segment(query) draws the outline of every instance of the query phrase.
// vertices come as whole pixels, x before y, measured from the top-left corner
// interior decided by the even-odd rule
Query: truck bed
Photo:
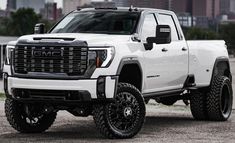
[[[187,43],[189,47],[189,74],[194,74],[195,76],[196,81],[195,81],[197,86],[199,87],[202,86],[208,86],[210,82],[212,73],[213,72],[212,70],[215,62],[218,57],[223,58],[228,58],[227,46],[225,45],[225,41],[221,40],[188,40]]]

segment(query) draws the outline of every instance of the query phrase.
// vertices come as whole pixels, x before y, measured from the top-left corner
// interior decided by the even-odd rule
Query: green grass
[[[5,94],[4,93],[0,93],[0,100],[6,99],[5,98]]]

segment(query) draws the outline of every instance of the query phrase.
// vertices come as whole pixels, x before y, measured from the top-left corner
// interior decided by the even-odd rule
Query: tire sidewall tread
[[[231,82],[229,78],[224,76],[217,76],[213,79],[210,90],[207,95],[207,106],[208,116],[210,120],[217,121],[225,121],[230,117],[232,109],[232,105],[233,97]],[[229,89],[229,93],[231,97],[231,101],[229,101],[231,105],[229,105],[228,113],[225,116],[221,110],[221,103],[222,89],[225,84],[227,85]]]
[[[13,99],[7,98],[5,101],[5,113],[7,120],[12,127],[19,132],[24,133],[40,133],[45,131],[46,130],[52,125],[56,118],[57,114],[56,112],[51,113],[43,116],[40,120],[38,124],[34,126],[30,125],[24,120],[23,120],[21,116],[22,112],[23,111],[18,109],[20,109],[19,104],[19,102],[18,102]]]
[[[128,92],[135,96],[139,104],[140,108],[140,115],[138,119],[137,118],[138,122],[137,124],[132,131],[128,133],[120,132],[114,129],[109,123],[108,118],[106,112],[107,104],[106,106],[102,105],[96,105],[94,106],[93,117],[96,125],[99,130],[100,130],[101,134],[111,139],[117,138],[120,139],[130,138],[136,135],[141,129],[145,120],[145,116],[146,112],[144,99],[143,98],[140,92],[137,88],[130,84],[126,83],[119,83],[118,85],[117,94],[123,92]]]

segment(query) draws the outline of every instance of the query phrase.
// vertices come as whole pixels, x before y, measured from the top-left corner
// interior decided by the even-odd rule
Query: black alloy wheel
[[[119,138],[121,139],[126,138],[130,138],[136,135],[141,129],[143,125],[145,118],[145,103],[143,98],[141,94],[137,88],[130,84],[126,83],[119,83],[118,86],[117,93],[115,97],[115,102],[111,103],[109,103],[106,105],[98,105],[94,106],[93,114],[94,116],[94,120],[97,127],[103,135],[107,137],[112,139],[115,138]]]
[[[140,113],[139,104],[135,97],[131,94],[127,92],[123,92],[116,95],[116,102],[111,104],[107,106],[106,111],[108,114],[107,113],[109,123],[114,129],[119,131],[120,132],[128,132],[133,129],[137,121],[137,118]]]

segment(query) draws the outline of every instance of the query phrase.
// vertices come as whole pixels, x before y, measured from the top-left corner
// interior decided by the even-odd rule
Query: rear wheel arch
[[[212,78],[211,76],[211,81],[212,83],[212,79],[218,75],[224,76],[228,77],[232,82],[232,78],[230,68],[229,60],[228,58],[220,57],[222,58],[217,58],[215,61],[213,69]]]
[[[122,59],[120,63],[117,70],[117,75],[119,75],[119,81],[118,79],[119,84],[121,82],[128,83],[133,85],[140,91],[142,91],[143,75],[142,67],[141,66],[140,62],[136,59],[129,58],[127,59]]]

